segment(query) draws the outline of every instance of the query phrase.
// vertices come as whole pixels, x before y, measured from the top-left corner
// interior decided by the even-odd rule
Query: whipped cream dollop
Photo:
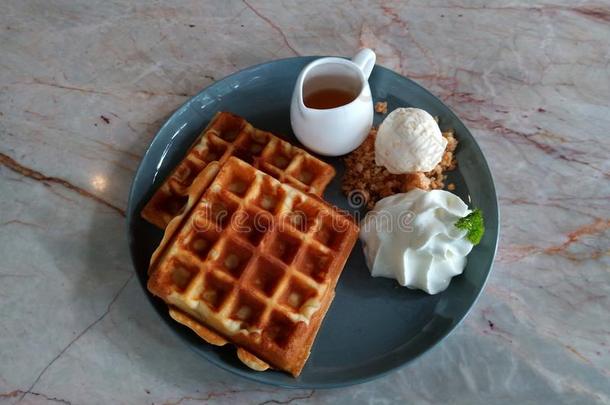
[[[441,160],[447,144],[447,140],[443,136],[437,123],[429,113],[417,108],[397,108],[386,117],[379,127],[375,142],[375,156],[376,164],[384,167],[391,173],[395,174],[431,171]]]
[[[436,294],[446,289],[453,277],[462,273],[467,261],[466,257],[473,248],[473,244],[466,238],[467,232],[456,227],[455,222],[470,213],[467,205],[457,196],[449,192],[441,190],[424,191],[419,189],[415,189],[409,192],[393,195],[380,200],[366,216],[361,226],[360,238],[363,243],[367,264],[373,277],[384,277],[396,279],[400,285],[413,289],[421,289],[431,294]]]

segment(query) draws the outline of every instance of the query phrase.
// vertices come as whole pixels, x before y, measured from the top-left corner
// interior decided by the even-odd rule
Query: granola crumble
[[[374,108],[375,112],[381,114],[387,114],[388,110],[387,106],[387,102],[384,102],[380,101],[375,103]]]

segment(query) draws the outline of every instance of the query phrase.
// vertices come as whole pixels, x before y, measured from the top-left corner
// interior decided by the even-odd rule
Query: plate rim
[[[295,378],[292,383],[259,378],[260,373],[254,374],[246,370],[241,370],[207,355],[195,349],[186,339],[179,330],[168,322],[157,309],[153,302],[154,298],[149,292],[139,276],[135,261],[134,244],[131,230],[135,212],[134,202],[135,186],[141,174],[141,168],[151,152],[151,148],[165,128],[174,120],[177,115],[190,108],[191,104],[203,94],[216,86],[220,86],[224,81],[251,70],[280,62],[301,61],[310,61],[328,56],[312,55],[275,59],[248,66],[221,78],[206,86],[174,110],[165,120],[148,143],[137,167],[130,186],[126,214],[126,227],[131,263],[139,284],[155,312],[169,328],[188,348],[207,361],[224,370],[248,380],[272,386],[291,389],[329,389],[345,387],[369,382],[388,375],[403,368],[427,354],[453,333],[470,313],[478,301],[489,280],[494,265],[499,243],[501,218],[494,178],[486,158],[477,141],[468,128],[449,106],[427,89],[412,79],[379,64],[375,64],[374,69],[380,69],[402,80],[406,80],[437,101],[447,110],[454,120],[462,124],[473,141],[472,146],[476,149],[476,153],[482,157],[483,168],[490,181],[492,200],[497,221],[495,237],[493,239],[493,250],[485,277],[473,300],[468,306],[467,310],[458,318],[454,326],[445,332],[432,344],[424,350],[403,362],[389,367],[379,372],[374,372],[367,376],[349,379],[341,382],[323,383],[304,383]]]

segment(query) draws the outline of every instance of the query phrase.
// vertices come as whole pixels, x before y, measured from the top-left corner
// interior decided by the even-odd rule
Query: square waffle
[[[257,370],[265,369],[268,364],[298,377],[307,359],[316,334],[334,295],[334,289],[346,261],[357,239],[359,230],[353,219],[317,197],[294,188],[234,157],[230,157],[190,212],[177,216],[168,226],[161,244],[152,256],[148,289],[169,304],[172,317],[192,329],[208,342],[219,345],[229,341],[238,346],[238,356],[244,363]]]
[[[283,182],[291,185],[300,190],[321,196],[326,186],[335,175],[335,171],[333,167],[272,134],[255,128],[244,119],[228,112],[218,112],[193,145],[185,157],[155,193],[142,211],[142,217],[163,230],[172,218],[190,208],[188,203],[191,184],[210,162],[217,161],[222,165],[232,156],[237,157]],[[209,178],[210,172],[203,176]]]

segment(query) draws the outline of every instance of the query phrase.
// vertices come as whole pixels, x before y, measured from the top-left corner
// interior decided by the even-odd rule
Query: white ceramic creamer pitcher
[[[373,118],[373,104],[368,79],[375,64],[376,54],[370,49],[366,48],[361,50],[350,60],[334,57],[320,58],[307,65],[301,72],[296,83],[291,102],[291,123],[293,131],[301,143],[314,152],[329,156],[338,156],[351,152],[363,142],[372,126]],[[345,99],[347,103],[332,107],[316,108],[306,105],[308,97],[329,94],[323,92],[335,90],[343,94],[353,95],[353,100]]]

